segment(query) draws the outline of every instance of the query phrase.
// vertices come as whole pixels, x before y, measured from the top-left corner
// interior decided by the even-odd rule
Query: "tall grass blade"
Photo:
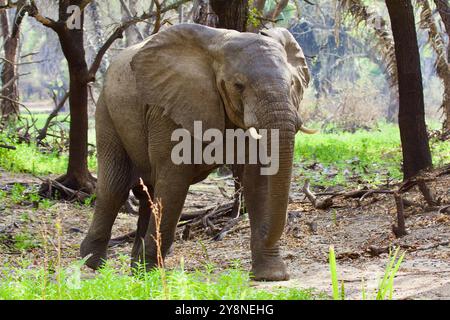
[[[329,252],[329,261],[332,284],[332,288],[333,298],[335,300],[340,300],[341,298],[340,293],[337,273],[336,262],[334,247],[330,245]]]

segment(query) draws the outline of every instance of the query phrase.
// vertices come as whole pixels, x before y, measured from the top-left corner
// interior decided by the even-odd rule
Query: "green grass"
[[[21,268],[10,268],[6,265],[0,273],[0,299],[46,300],[92,300],[130,300],[166,299],[175,300],[220,300],[224,299],[237,300],[310,300],[324,297],[323,293],[316,296],[311,290],[287,289],[274,289],[270,291],[254,288],[251,284],[248,273],[236,266],[216,274],[214,268],[209,266],[195,272],[185,272],[182,267],[175,270],[165,271],[165,277],[161,276],[161,271],[156,269],[147,273],[141,273],[135,276],[129,276],[130,271],[124,258],[124,263],[120,269],[107,265],[93,278],[86,278],[81,270],[82,261],[62,270],[60,273],[50,273],[43,268],[33,269],[25,265]]]
[[[355,182],[362,181],[374,185],[384,183],[387,178],[398,180],[402,178],[401,166],[402,158],[399,131],[397,125],[381,123],[378,128],[371,131],[360,130],[355,133],[320,133],[313,135],[307,135],[301,134],[297,135],[295,147],[295,162],[301,165],[298,173],[310,179],[316,185],[325,185],[348,184],[351,179]],[[12,172],[24,172],[38,175],[57,174],[65,173],[68,161],[68,157],[66,153],[59,155],[55,153],[43,154],[34,144],[14,144],[4,136],[0,134],[0,142],[16,146],[17,150],[0,149],[0,167]],[[435,167],[450,162],[450,141],[442,142],[431,141],[431,147]],[[95,156],[91,156],[88,161],[90,170],[95,171],[97,166]],[[319,166],[311,167],[315,162]]]
[[[15,235],[13,240],[15,249],[19,251],[28,251],[41,246],[40,242],[34,238],[31,234],[27,233],[23,232],[25,233],[20,233]]]
[[[389,252],[388,262],[386,266],[383,278],[379,281],[377,289],[375,291],[373,296],[368,296],[367,291],[365,287],[364,280],[362,282],[362,300],[372,299],[373,300],[392,300],[394,288],[394,280],[396,275],[405,256],[405,251],[399,257],[399,252],[400,248],[396,248],[393,252]],[[344,284],[343,280],[339,286],[336,260],[334,247],[330,245],[329,252],[329,263],[332,287],[332,296],[333,300],[345,300],[346,298]]]
[[[45,113],[33,113],[32,116],[28,113],[22,113],[21,117],[28,120],[30,124],[35,120],[35,126],[39,129],[43,128],[48,118],[49,114]],[[95,145],[95,120],[92,116],[89,120],[88,142]],[[60,113],[51,121],[55,122],[59,121],[60,122],[67,118],[66,122],[64,122],[64,126],[68,128],[69,127],[70,117],[67,113]]]
[[[60,174],[64,174],[66,171],[68,163],[68,154],[46,153],[42,153],[35,144],[16,144],[0,134],[0,141],[6,144],[15,146],[17,150],[11,150],[0,148],[0,167],[10,172],[21,173],[29,173],[37,175]],[[95,156],[89,156],[88,163],[90,170],[95,171],[96,169],[96,160]]]
[[[34,142],[30,144],[23,143],[19,144],[14,142],[16,139],[12,138],[5,133],[0,132],[0,143],[15,146],[17,150],[11,150],[0,148],[0,167],[10,172],[21,173],[29,173],[37,175],[60,174],[65,174],[68,163],[68,156],[67,152],[60,154],[57,152],[49,153],[48,151],[44,152],[38,148]],[[40,129],[44,126],[49,114],[41,113],[34,113],[32,117],[29,113],[24,113],[21,117],[27,120],[30,125],[34,119],[36,128]],[[96,157],[91,155],[88,159],[89,170],[96,171]],[[89,143],[95,144],[95,129],[89,129]],[[63,113],[57,116],[53,121],[61,121],[68,115]],[[30,132],[32,137],[37,137],[37,132],[33,128]],[[15,127],[7,129],[11,134],[15,134]],[[94,127],[93,119],[90,119],[90,127]],[[70,124],[66,123],[63,125],[67,126]]]
[[[397,125],[381,123],[374,131],[359,130],[355,133],[341,132],[335,133],[308,135],[301,134],[297,135],[295,147],[295,161],[303,165],[299,173],[315,182],[315,184],[326,185],[347,184],[350,177],[355,177],[373,185],[384,183],[387,177],[398,180],[402,178],[401,166],[402,158],[399,129]],[[450,161],[450,141],[442,142],[431,141],[431,146],[434,165],[439,166]],[[318,166],[307,168],[316,162]]]

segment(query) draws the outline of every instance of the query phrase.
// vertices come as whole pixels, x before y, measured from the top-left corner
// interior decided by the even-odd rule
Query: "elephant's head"
[[[224,131],[226,117],[238,127],[245,129],[279,129],[280,142],[279,147],[280,160],[278,174],[268,177],[247,177],[253,182],[264,188],[264,194],[259,194],[259,204],[264,204],[259,230],[255,230],[260,246],[252,242],[252,247],[259,246],[260,250],[253,257],[255,274],[259,272],[254,263],[271,264],[269,257],[273,254],[284,227],[285,222],[292,167],[295,132],[302,130],[308,132],[302,125],[299,114],[299,105],[310,78],[304,54],[295,40],[288,30],[279,28],[264,31],[259,34],[241,33],[235,31],[211,28],[193,24],[176,25],[160,32],[147,42],[133,58],[132,67],[136,74],[137,87],[142,103],[164,107],[164,114],[172,118],[175,122],[193,133],[194,121],[202,121],[204,130],[212,128]],[[285,270],[271,270],[269,275],[261,271],[259,277],[273,280],[286,278]],[[244,175],[244,188],[251,191],[245,194],[250,211],[252,206],[251,186],[247,186]],[[254,204],[254,210],[258,210],[259,205]],[[247,175],[254,175],[249,168]],[[277,266],[274,263],[274,269],[285,268]]]
[[[282,27],[263,31],[259,34],[245,33],[222,29],[216,29],[194,24],[180,24],[160,32],[144,45],[132,60],[132,67],[135,72],[138,89],[142,103],[161,106],[176,123],[193,132],[193,121],[204,121],[203,129],[215,128],[223,130],[225,113],[236,126],[246,129],[251,127],[264,128],[268,125],[265,120],[273,122],[273,118],[267,119],[267,114],[283,106],[283,112],[289,111],[292,117],[288,121],[295,121],[294,125],[297,130],[309,132],[301,123],[298,110],[303,93],[309,82],[310,77],[304,54],[290,32]]]

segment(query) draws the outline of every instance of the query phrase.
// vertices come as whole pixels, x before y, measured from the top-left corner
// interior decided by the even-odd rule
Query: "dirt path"
[[[409,234],[400,240],[395,239],[391,230],[395,217],[394,201],[390,195],[379,195],[366,199],[359,207],[356,200],[348,200],[344,203],[337,203],[338,207],[323,211],[314,209],[303,197],[300,186],[294,182],[291,196],[292,202],[289,206],[289,222],[282,240],[283,254],[291,275],[291,281],[275,283],[254,283],[260,287],[290,287],[313,288],[327,293],[331,292],[330,277],[327,260],[329,246],[334,245],[338,261],[338,273],[345,286],[348,299],[361,299],[363,278],[369,297],[382,276],[388,257],[387,253],[372,255],[368,248],[385,248],[391,245],[399,245],[408,250],[395,282],[394,299],[450,299],[450,221],[450,215],[439,214],[435,211],[427,212],[419,208],[407,208],[407,226]],[[42,238],[43,232],[58,241],[54,225],[59,218],[62,222],[62,256],[64,265],[68,265],[78,259],[79,244],[84,236],[93,212],[93,208],[69,203],[58,203],[46,210],[32,208],[30,204],[15,205],[8,199],[0,200],[0,230],[8,234],[0,239],[0,264],[19,264],[22,257],[36,264],[42,264],[43,248],[38,247],[19,252],[14,246],[14,234],[28,234],[37,239]],[[238,258],[244,268],[250,269],[249,222],[245,217],[233,231],[221,241],[212,241],[204,232],[187,241],[181,240],[182,228],[179,229],[173,251],[167,260],[168,268],[178,266],[182,256],[186,269],[195,269],[210,261],[220,268],[228,267]],[[218,190],[218,184],[231,193],[233,184],[229,181],[211,179],[192,187],[184,211],[189,211],[227,201]],[[137,217],[121,212],[114,227],[113,236],[119,236],[134,230]],[[437,196],[448,204],[450,195],[450,176],[446,176],[431,185]],[[13,175],[0,171],[0,189],[13,182],[39,182],[27,175]],[[110,249],[109,259],[115,261],[122,256],[129,255],[131,244],[126,244]],[[418,201],[419,194],[415,191],[409,194],[413,200]]]

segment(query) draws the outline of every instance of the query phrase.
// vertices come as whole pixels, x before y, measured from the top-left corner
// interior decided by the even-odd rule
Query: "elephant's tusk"
[[[253,139],[258,140],[262,138],[262,136],[258,134],[257,130],[253,127],[250,127],[248,130],[250,134],[250,135]]]
[[[315,134],[319,131],[318,130],[306,128],[307,127],[300,126],[299,131],[300,131],[307,134]]]

